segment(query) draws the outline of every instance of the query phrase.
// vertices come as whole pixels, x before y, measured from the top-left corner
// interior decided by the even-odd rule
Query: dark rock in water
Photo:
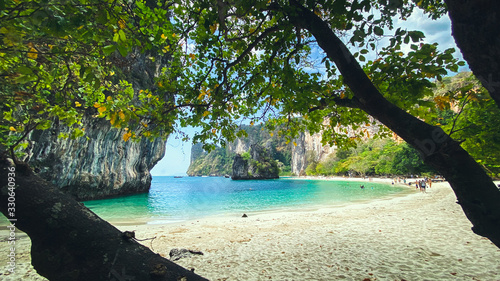
[[[253,144],[255,145],[251,145],[250,152],[250,159],[246,159],[241,155],[237,154],[234,158],[232,169],[233,173],[231,178],[234,180],[255,179],[274,179],[279,178],[279,170],[277,162],[270,157],[270,153],[261,145]]]
[[[244,159],[241,155],[240,156],[239,154],[234,157],[232,169],[233,169],[232,177],[230,177],[234,180],[235,179],[243,179],[250,178],[248,172],[248,161]]]
[[[243,214],[242,218],[246,218],[249,217],[245,214]]]
[[[179,249],[175,248],[171,250],[169,254],[170,258],[170,260],[175,261],[180,260],[178,259],[190,257],[193,255],[202,255],[204,254],[200,251],[196,251],[185,249]]]

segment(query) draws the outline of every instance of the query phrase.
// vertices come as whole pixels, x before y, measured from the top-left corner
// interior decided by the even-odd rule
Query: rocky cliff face
[[[274,179],[279,178],[279,171],[278,166],[275,160],[271,158],[268,151],[262,146],[257,144],[252,144],[250,150],[250,159],[246,159],[239,154],[234,157],[232,169],[232,174],[231,178],[234,180],[253,179]]]
[[[44,131],[35,131],[28,137],[31,145],[28,149],[26,160],[41,177],[73,195],[79,200],[99,199],[121,195],[145,192],[149,190],[151,182],[150,171],[159,160],[165,155],[165,140],[157,139],[152,142],[144,139],[139,142],[128,141],[124,142],[122,138],[124,133],[123,129],[112,128],[108,120],[93,117],[90,109],[81,121],[85,127],[86,137],[75,139],[64,139],[58,138],[59,133],[69,132],[69,128],[54,121],[52,128]],[[117,55],[115,64],[120,65],[123,72],[121,77],[131,82],[136,92],[140,89],[154,89],[154,79],[158,74],[160,68],[168,63],[168,57],[158,57],[153,61],[148,58],[151,54],[134,51],[125,58]]]
[[[308,156],[312,156],[317,162],[321,162],[330,154],[335,152],[336,147],[331,147],[327,145],[322,145],[321,140],[322,139],[321,134],[315,134],[311,135],[308,133],[301,133],[295,142],[298,146],[292,146],[292,151],[291,170],[293,174],[298,175],[305,175],[305,170],[309,164],[308,160]]]
[[[120,195],[146,192],[150,189],[151,179],[150,171],[159,160],[165,155],[165,143],[160,138],[152,142],[144,139],[139,142],[130,141],[126,142],[122,141],[123,130],[112,128],[107,120],[94,118],[87,116],[83,119],[87,138],[83,137],[75,139],[64,139],[58,138],[59,133],[68,131],[67,127],[56,123],[51,129],[33,132],[30,139],[34,144],[28,152],[28,161],[38,175],[76,197],[79,200],[86,200],[110,197]]]

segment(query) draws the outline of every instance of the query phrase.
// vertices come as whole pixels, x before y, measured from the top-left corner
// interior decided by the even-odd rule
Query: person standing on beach
[[[420,183],[420,191],[425,193],[426,191],[426,182],[425,180],[421,180]]]
[[[430,178],[428,178],[427,182],[428,188],[431,188],[432,183],[432,179]]]

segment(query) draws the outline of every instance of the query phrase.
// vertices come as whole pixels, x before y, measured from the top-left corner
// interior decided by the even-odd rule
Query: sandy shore
[[[415,192],[405,196],[340,207],[254,214],[249,213],[247,219],[239,216],[214,217],[181,223],[162,225],[122,225],[117,227],[122,230],[136,230],[136,238],[157,238],[143,243],[167,258],[171,248],[181,248],[202,251],[205,255],[182,259],[176,263],[188,268],[194,268],[197,273],[212,280],[437,280],[500,280],[500,250],[488,240],[473,234],[470,229],[471,225],[464,215],[447,183],[434,184],[426,193]],[[27,264],[14,275],[2,275],[0,280],[41,280],[28,265],[29,255],[24,251],[20,257]],[[29,251],[29,239],[24,237],[19,242]],[[5,253],[7,244],[2,241],[0,250]],[[5,256],[1,255],[0,264],[5,264]]]

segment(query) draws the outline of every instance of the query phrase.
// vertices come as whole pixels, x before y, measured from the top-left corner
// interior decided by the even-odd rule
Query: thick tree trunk
[[[466,0],[444,0],[447,4],[452,25],[452,33],[457,45],[460,49],[471,70],[489,92],[491,96],[500,108],[500,27],[500,1],[496,0],[478,0],[474,1]]]
[[[82,204],[32,173],[28,166],[23,164],[14,165],[7,159],[0,159],[0,210],[11,222],[15,227],[27,233],[32,242],[31,256],[33,265],[39,274],[51,280],[206,280],[190,271],[183,268],[153,252],[129,237],[93,213]]]
[[[425,163],[433,167],[445,177],[453,189],[464,212],[473,225],[473,231],[477,234],[488,238],[500,249],[500,192],[487,174],[463,148],[440,128],[429,125],[399,108],[385,99],[372,83],[345,45],[332,31],[326,23],[313,13],[292,0],[291,4],[295,6],[296,10],[290,14],[290,19],[293,23],[310,31],[316,39],[319,45],[336,65],[344,77],[344,81],[354,93],[356,102],[360,108],[381,122],[418,150],[422,154]]]

